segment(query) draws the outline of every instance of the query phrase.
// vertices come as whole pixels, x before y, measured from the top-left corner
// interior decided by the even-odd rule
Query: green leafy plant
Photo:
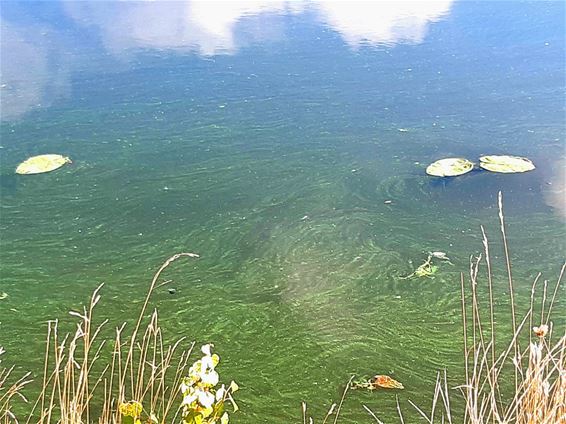
[[[229,415],[224,409],[227,400],[231,402],[235,413],[239,409],[232,396],[232,394],[240,388],[233,380],[227,388],[224,384],[217,388],[219,381],[219,376],[215,369],[220,360],[219,356],[211,352],[213,344],[202,345],[201,351],[205,355],[190,367],[188,375],[182,380],[180,388],[183,398],[181,406],[182,408],[182,416],[184,424],[214,424],[218,423],[225,424],[229,423]]]

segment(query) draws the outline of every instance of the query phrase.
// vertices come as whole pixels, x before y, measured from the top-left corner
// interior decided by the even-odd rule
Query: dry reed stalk
[[[543,329],[537,335],[537,339],[533,343],[531,331],[536,314],[534,300],[539,273],[532,284],[529,308],[520,322],[517,318],[509,249],[506,235],[501,192],[498,198],[500,229],[502,237],[505,257],[509,290],[512,331],[511,338],[506,347],[499,354],[495,341],[496,328],[495,324],[490,252],[486,234],[482,226],[485,261],[487,268],[487,289],[489,297],[489,326],[485,325],[477,292],[479,268],[482,262],[480,258],[470,261],[470,279],[471,305],[466,299],[464,279],[462,275],[462,311],[464,331],[464,348],[466,384],[460,387],[464,396],[466,404],[464,422],[468,424],[506,423],[523,424],[551,424],[566,423],[566,331],[555,344],[551,344],[552,325],[550,316],[566,266],[563,266],[551,299],[547,308],[547,281],[543,286],[540,314],[541,326],[533,329]],[[514,390],[510,392],[509,388],[505,387],[511,367],[514,380]],[[529,348],[521,350],[520,343],[526,336],[524,331],[528,331]],[[466,319],[471,309],[471,321]],[[483,335],[489,330],[488,338]],[[470,330],[472,339],[469,345]]]
[[[459,387],[466,403],[462,422],[468,424],[566,424],[566,329],[557,342],[552,343],[553,324],[550,320],[552,311],[555,305],[561,281],[566,271],[566,262],[562,267],[551,297],[548,303],[548,282],[544,281],[540,311],[540,327],[534,327],[537,309],[534,301],[540,272],[532,284],[529,309],[519,321],[516,312],[514,287],[508,243],[506,234],[501,192],[498,197],[500,230],[502,237],[509,289],[511,324],[512,329],[509,340],[503,349],[499,349],[495,342],[504,339],[500,329],[496,340],[495,305],[493,291],[492,270],[489,246],[485,230],[481,227],[484,252],[476,258],[470,258],[469,286],[464,275],[460,277],[464,355],[465,384]],[[421,416],[430,424],[437,422],[452,423],[452,418],[449,391],[445,372],[443,379],[438,374],[433,397],[431,411],[428,415],[413,402],[409,401]],[[481,308],[482,290],[478,275],[483,262],[487,270],[487,293],[489,304],[487,313]],[[529,339],[529,347],[521,351],[520,340]],[[404,422],[400,407],[397,401],[400,423]],[[505,387],[509,381],[514,382],[513,387]],[[375,419],[373,412],[366,407],[367,412]],[[537,337],[533,342],[532,329]]]
[[[510,302],[511,330],[510,338],[505,348],[498,352],[496,341],[505,337],[497,337],[492,270],[488,239],[484,227],[481,228],[484,253],[476,258],[470,258],[469,279],[469,290],[463,272],[460,277],[464,358],[465,384],[459,387],[466,404],[462,423],[470,424],[566,424],[566,330],[556,343],[551,343],[553,327],[550,319],[562,279],[566,271],[566,262],[562,267],[551,298],[547,307],[548,281],[544,282],[540,313],[540,327],[534,327],[535,313],[535,294],[540,273],[536,277],[532,285],[529,309],[519,323],[516,310],[514,284],[503,210],[503,201],[501,191],[498,195],[499,220],[505,259]],[[453,422],[447,378],[445,371],[443,377],[438,373],[432,401],[431,412],[427,414],[413,402],[408,401],[429,424]],[[482,311],[478,275],[483,261],[486,266],[487,276],[488,314]],[[528,333],[529,347],[522,352],[520,345],[525,329]],[[377,423],[382,423],[372,410],[363,404],[364,408]],[[513,389],[504,387],[512,368]],[[400,422],[405,423],[401,409],[397,398],[397,409]],[[531,329],[536,332],[537,340],[533,341]],[[333,423],[338,422],[340,407]],[[485,314],[490,321],[485,324]],[[306,421],[306,409],[304,415]]]
[[[323,419],[322,424],[326,424],[329,420],[334,414],[333,424],[337,424],[340,417],[341,410],[347,394],[351,387],[352,382],[356,375],[352,375],[348,381],[342,393],[341,399],[338,404],[332,403]],[[314,419],[307,416],[307,406],[306,402],[302,402],[301,405],[302,412],[303,424],[314,424]],[[366,406],[363,407],[369,410]]]
[[[22,393],[24,387],[32,381],[29,379],[30,373],[26,373],[21,377],[13,381],[12,375],[14,370],[14,366],[8,368],[4,367],[0,367],[0,423],[6,424],[14,422],[18,422],[16,415],[12,410],[12,399],[18,398],[27,403],[27,400]],[[5,353],[4,349],[0,346],[0,355]]]
[[[174,261],[182,257],[199,257],[192,253],[181,253],[169,258],[154,275],[134,329],[128,336],[124,336],[125,323],[115,329],[114,345],[107,349],[107,341],[101,338],[101,332],[107,321],[94,326],[93,321],[94,309],[100,299],[101,285],[94,291],[89,304],[82,312],[70,312],[72,316],[79,318],[76,331],[72,334],[66,334],[60,340],[58,320],[48,322],[47,340],[44,361],[42,389],[27,418],[27,423],[48,424],[54,422],[62,424],[86,424],[97,421],[101,424],[119,424],[123,420],[118,408],[120,404],[131,400],[141,403],[148,416],[156,417],[158,423],[172,422],[178,411],[174,406],[174,400],[178,395],[178,389],[186,367],[193,344],[186,350],[178,352],[182,339],[169,346],[165,346],[156,310],[151,314],[147,324],[143,324],[148,304],[162,272]],[[108,352],[112,357],[108,360],[103,359]]]
[[[383,421],[381,421],[371,409],[366,406],[367,405],[362,404],[362,406],[368,413],[376,422],[378,424],[384,424]]]

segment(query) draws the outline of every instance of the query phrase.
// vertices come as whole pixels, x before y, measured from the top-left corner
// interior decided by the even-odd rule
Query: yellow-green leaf
[[[45,154],[28,158],[28,159],[18,165],[15,173],[25,175],[49,172],[57,169],[72,161],[67,157],[57,154]]]
[[[470,161],[464,158],[447,158],[436,161],[431,164],[426,168],[426,172],[428,175],[442,177],[452,176],[456,176],[464,174],[471,171],[473,168],[474,164]]]
[[[239,387],[235,381],[231,381],[230,385],[229,387],[232,393],[237,392],[235,391],[239,390]]]
[[[140,402],[134,401],[133,400],[126,403],[121,403],[119,406],[119,413],[126,417],[132,417],[136,418],[140,416],[143,410],[143,406]]]
[[[536,168],[534,164],[527,158],[515,156],[499,155],[491,155],[489,156],[484,156],[480,157],[480,167],[492,172],[503,173],[520,173],[530,171]]]

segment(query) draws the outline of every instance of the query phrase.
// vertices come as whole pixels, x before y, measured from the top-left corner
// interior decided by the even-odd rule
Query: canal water
[[[159,309],[166,339],[213,343],[221,358],[220,379],[238,381],[240,411],[232,416],[233,423],[302,423],[301,402],[305,400],[317,423],[352,375],[388,374],[405,385],[402,391],[351,392],[345,401],[341,423],[373,422],[361,405],[366,404],[385,422],[396,422],[396,396],[411,422],[417,419],[408,399],[428,408],[437,371],[447,369],[451,388],[463,382],[459,273],[468,271],[470,258],[483,252],[481,224],[491,241],[496,303],[502,309],[501,328],[508,328],[508,289],[497,214],[497,193],[502,192],[519,309],[527,307],[531,284],[538,272],[553,285],[565,257],[565,11],[563,2],[445,1],[431,2],[86,2],[1,2],[1,205],[0,294],[0,345],[7,350],[2,363],[40,372],[47,320],[73,321],[67,312],[82,307],[98,284],[104,283],[96,316],[113,327],[125,321],[133,325],[153,274],[165,259],[179,252],[197,252],[199,260],[177,260],[163,275],[169,284],[157,290],[150,305]],[[530,157],[537,169],[524,174],[496,174],[480,170],[449,180],[426,176],[425,166],[442,157],[464,157],[476,162],[484,154],[507,154]],[[72,163],[48,174],[17,176],[14,168],[28,156],[52,152],[71,157]],[[434,276],[404,279],[434,251],[445,252],[451,262],[438,261]],[[565,312],[557,312],[557,321],[566,321]]]

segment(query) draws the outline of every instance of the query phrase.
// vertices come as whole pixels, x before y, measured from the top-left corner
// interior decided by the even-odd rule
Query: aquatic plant
[[[433,259],[438,259],[447,262],[448,264],[452,264],[449,259],[444,252],[434,251],[436,252],[429,252],[426,260],[410,274],[406,276],[399,278],[403,280],[408,279],[415,277],[433,277],[438,270],[438,266],[433,264]]]
[[[474,167],[474,163],[464,158],[443,158],[445,159],[438,160],[429,165],[426,169],[427,175],[442,177],[457,176],[462,175],[471,171]]]
[[[186,424],[227,424],[230,418],[224,406],[230,401],[235,412],[238,408],[232,396],[238,389],[237,384],[221,385],[217,369],[220,359],[209,343],[201,347],[202,356],[188,366],[194,343],[184,350],[180,348],[183,338],[170,346],[165,345],[156,310],[151,314],[148,321],[144,319],[150,298],[164,269],[181,257],[197,258],[197,254],[181,253],[170,258],[162,265],[154,276],[133,331],[125,336],[125,324],[117,328],[113,340],[101,339],[102,328],[107,322],[94,326],[94,310],[100,299],[101,285],[93,293],[89,305],[80,312],[70,312],[80,320],[75,333],[59,336],[59,321],[49,321],[41,393],[28,409],[26,422],[76,424],[96,422],[107,424],[155,424],[179,422]],[[540,288],[540,273],[532,285],[530,303],[525,314],[518,320],[514,291],[514,285],[500,193],[499,198],[499,219],[506,262],[512,332],[503,334],[496,327],[492,269],[488,239],[482,226],[484,252],[470,261],[469,277],[460,276],[464,351],[463,359],[465,380],[458,388],[465,405],[463,416],[456,418],[452,406],[456,392],[448,386],[446,371],[437,374],[430,413],[409,401],[427,423],[504,424],[553,424],[566,422],[566,331],[557,329],[551,320],[561,281],[566,270],[564,263],[554,290],[544,281],[540,310],[535,304],[536,293]],[[14,367],[3,368],[0,360],[0,423],[17,422],[14,405],[16,400],[27,402],[22,391],[29,382],[29,373],[13,379]],[[355,381],[353,375],[346,385],[339,402],[331,405],[321,422],[338,424],[342,408],[350,389],[357,388],[374,390],[403,388],[402,384],[385,375],[379,375],[370,380]],[[302,424],[315,423],[307,413],[307,404],[302,403]],[[428,263],[433,259],[449,260],[443,252],[429,252]],[[382,423],[375,412],[363,405],[370,417],[378,424]],[[397,411],[400,422],[404,423],[403,408],[397,400]],[[478,276],[485,265],[487,278],[483,283]],[[484,296],[488,301],[484,307]]]
[[[471,260],[468,279],[461,273],[462,322],[464,349],[463,359],[465,382],[458,387],[465,405],[463,417],[456,417],[453,410],[454,390],[449,387],[446,371],[437,374],[430,412],[426,412],[413,402],[409,402],[427,423],[504,424],[557,424],[566,422],[566,329],[556,329],[551,319],[561,281],[566,271],[566,262],[562,267],[555,287],[551,290],[547,281],[543,283],[540,307],[535,306],[535,299],[539,285],[540,273],[532,284],[530,303],[527,310],[521,319],[517,319],[514,284],[504,218],[501,193],[499,193],[499,217],[509,289],[511,332],[502,333],[496,327],[496,314],[492,278],[493,274],[488,239],[482,226],[484,252]],[[332,419],[334,424],[339,422],[340,408],[355,376],[351,377],[338,408],[333,404],[322,422]],[[373,410],[363,405],[368,414],[379,424],[384,424]],[[397,411],[400,423],[405,423],[403,409],[397,399]],[[306,405],[303,405],[303,420],[304,424],[314,422],[306,413]],[[478,278],[482,265],[486,267],[486,282]],[[487,296],[487,309],[484,301]]]
[[[189,370],[188,376],[184,377],[181,383],[180,389],[183,396],[181,405],[182,409],[182,417],[184,424],[214,424],[218,422],[221,424],[227,424],[229,421],[229,415],[224,409],[224,405],[227,400],[232,403],[234,412],[238,411],[238,407],[231,395],[240,388],[233,380],[227,389],[223,383],[217,390],[216,387],[219,381],[219,377],[215,369],[220,360],[219,355],[211,353],[212,345],[208,344],[202,347],[201,350],[204,356],[193,364]]]
[[[398,381],[387,375],[376,375],[371,378],[364,378],[359,381],[352,381],[351,386],[352,389],[360,389],[375,390],[380,388],[393,389],[402,389],[404,388],[403,384]]]
[[[182,398],[180,402],[182,424],[228,424],[230,415],[224,409],[224,404],[228,400],[232,403],[235,413],[238,409],[232,395],[239,388],[233,380],[227,389],[223,384],[219,389],[215,388],[219,381],[219,374],[214,370],[220,359],[217,354],[211,354],[212,344],[203,345],[201,349],[205,356],[193,363],[189,370],[187,376],[183,377],[179,388]],[[141,424],[146,414],[145,423],[157,423],[164,422],[153,411],[145,412],[141,402],[133,400],[119,404],[118,410],[122,419],[122,424]]]
[[[527,172],[535,169],[535,166],[530,159],[516,156],[500,155],[489,155],[479,157],[480,162],[479,164],[480,168],[493,172],[502,173],[518,173]]]
[[[42,155],[34,156],[27,159],[18,165],[15,172],[22,175],[46,173],[57,169],[68,163],[72,163],[70,158],[57,154],[44,154]]]

